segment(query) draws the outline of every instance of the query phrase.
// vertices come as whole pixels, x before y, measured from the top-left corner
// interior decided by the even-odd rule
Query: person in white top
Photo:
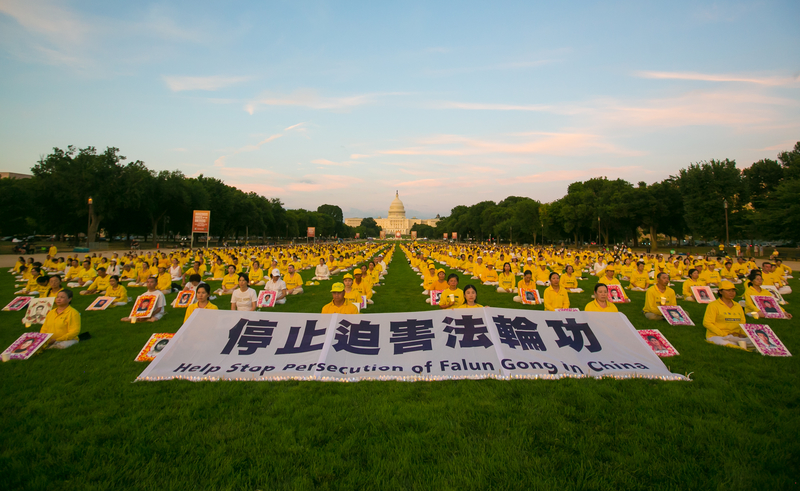
[[[173,258],[171,266],[169,268],[169,273],[173,282],[181,282],[183,278],[183,272],[181,267],[177,259]]]
[[[276,268],[271,271],[271,276],[270,281],[266,282],[264,290],[277,292],[276,304],[284,304],[286,301],[286,296],[288,292],[287,286],[284,281],[280,279],[280,271]]]
[[[324,258],[320,257],[320,263],[316,267],[315,271],[315,275],[311,280],[326,280],[330,279],[330,272]]]
[[[157,278],[153,276],[149,276],[146,281],[147,291],[141,295],[154,295],[157,297],[156,304],[151,316],[145,321],[154,322],[160,320],[166,312],[165,311],[166,301],[164,295],[161,291],[156,289],[157,285]],[[121,318],[121,322],[130,322],[132,318],[128,317]]]
[[[249,280],[248,275],[240,272],[238,282],[238,288],[233,290],[231,300],[231,310],[246,311],[255,311],[257,306],[257,296],[256,291],[249,287]]]
[[[106,271],[108,275],[113,276],[119,276],[120,274],[120,269],[115,259],[112,259]]]

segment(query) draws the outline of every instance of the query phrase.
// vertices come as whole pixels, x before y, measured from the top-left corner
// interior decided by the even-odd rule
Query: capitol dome
[[[389,218],[405,218],[406,217],[404,206],[402,202],[399,198],[399,191],[398,191],[395,198],[390,205],[389,210]]]

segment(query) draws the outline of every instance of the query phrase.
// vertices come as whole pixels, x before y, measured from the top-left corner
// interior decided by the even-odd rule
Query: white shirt
[[[284,281],[280,279],[276,282],[270,279],[265,285],[264,289],[270,291],[274,291],[280,294],[283,290],[287,290],[287,287]]]
[[[330,276],[330,272],[328,267],[327,264],[320,264],[316,266],[315,272],[315,276],[318,277],[323,278],[327,278]]]
[[[171,277],[173,281],[180,280],[182,279],[183,273],[181,268],[180,265],[176,265],[178,266],[172,266],[169,268],[169,272]]]
[[[164,313],[166,304],[165,296],[159,289],[154,291],[147,291],[141,295],[156,295],[157,299],[154,309],[154,311],[159,308],[161,308],[161,313]]]
[[[254,289],[250,288],[243,292],[238,287],[232,292],[231,303],[236,305],[237,310],[251,310],[257,304],[257,295]]]

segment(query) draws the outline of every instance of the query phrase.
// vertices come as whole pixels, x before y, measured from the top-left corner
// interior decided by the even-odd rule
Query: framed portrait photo
[[[10,359],[21,360],[27,359],[43,346],[52,335],[52,333],[24,333],[6,349],[3,352],[4,355],[8,354]]]
[[[102,310],[106,309],[115,301],[115,297],[105,296],[100,296],[95,299],[85,310],[89,311]]]
[[[157,295],[147,294],[141,294],[136,300],[133,306],[130,316],[133,319],[146,319],[151,317],[156,306],[158,299]]]
[[[670,357],[679,355],[679,353],[664,336],[659,330],[655,329],[638,330],[639,334],[658,357]]]
[[[786,302],[782,296],[782,295],[774,285],[762,285],[762,289],[767,291],[772,296],[777,300],[780,305],[786,304]]]
[[[764,318],[771,319],[785,319],[786,317],[785,313],[779,304],[777,299],[770,295],[755,295],[751,297],[754,304],[759,310],[759,315]]]
[[[443,290],[430,290],[429,292],[430,300],[430,304],[434,306],[439,305],[441,299],[442,291]]]
[[[259,293],[257,303],[257,307],[261,308],[263,307],[267,308],[274,307],[276,300],[277,296],[277,292],[268,290],[264,290]]]
[[[712,302],[716,300],[713,292],[709,286],[692,286],[691,289],[694,297],[697,303],[707,304]]]
[[[628,301],[628,299],[621,285],[611,284],[613,285],[606,285],[608,290],[608,301],[615,303],[624,303]]]
[[[367,300],[368,300],[366,295],[362,295],[360,298],[360,305],[359,310],[362,310],[367,308],[368,304]]]
[[[560,312],[578,312],[581,310],[577,308],[558,308],[553,311]]]
[[[146,362],[154,360],[157,356],[166,346],[174,335],[173,333],[154,333],[149,339],[135,359],[135,361]]]
[[[6,311],[19,311],[26,307],[30,302],[34,298],[29,296],[21,296],[14,299],[7,305],[1,310]]]
[[[175,300],[174,305],[175,308],[186,308],[194,302],[196,297],[196,290],[181,290],[178,294]]]
[[[538,305],[542,303],[542,301],[537,289],[525,289],[519,288],[519,295],[522,303],[526,305]]]
[[[659,310],[669,325],[682,325],[693,326],[695,325],[683,308],[679,306],[658,306]]]
[[[792,356],[773,331],[767,325],[751,324],[740,324],[740,325],[757,349],[763,355],[768,356],[787,357]]]
[[[30,301],[26,314],[22,319],[22,323],[27,325],[32,324],[43,324],[48,313],[53,307],[55,299],[54,297],[48,297],[46,298],[35,298]]]

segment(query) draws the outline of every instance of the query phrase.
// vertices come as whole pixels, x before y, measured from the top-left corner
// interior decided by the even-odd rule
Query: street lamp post
[[[90,246],[90,234],[92,218],[93,200],[90,196],[88,199],[89,214],[88,212],[87,238],[87,250]]]
[[[600,238],[601,234],[600,232],[601,220],[599,216],[598,217],[598,248],[600,245]]]
[[[724,197],[723,202],[725,213],[726,235],[726,249],[729,248],[729,237],[728,216],[728,203],[726,199]]]

